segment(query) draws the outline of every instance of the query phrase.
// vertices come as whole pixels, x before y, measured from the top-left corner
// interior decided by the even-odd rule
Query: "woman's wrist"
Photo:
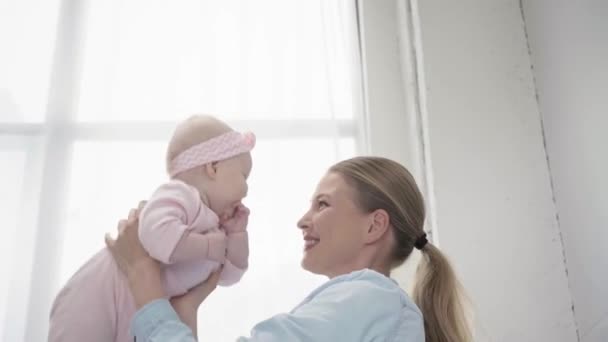
[[[196,337],[197,318],[198,314],[198,308],[195,308],[194,306],[184,302],[185,301],[175,300],[173,299],[170,301],[172,306],[182,321],[184,323],[191,328],[191,329]]]
[[[164,293],[161,280],[160,269],[159,263],[151,258],[147,258],[135,262],[128,270],[127,277],[137,309],[138,309],[153,301],[164,297]]]
[[[175,297],[170,299],[170,301],[175,310],[177,311],[180,316],[186,316],[190,317],[194,315],[195,317],[198,312],[198,305],[195,304],[183,299],[183,297]]]

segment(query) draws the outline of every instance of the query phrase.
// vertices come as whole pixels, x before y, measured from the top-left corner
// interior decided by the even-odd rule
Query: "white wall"
[[[427,184],[422,158],[417,103],[410,100],[418,96],[414,83],[415,79],[411,57],[410,37],[407,26],[408,17],[405,13],[404,3],[393,0],[358,0],[359,23],[360,29],[362,76],[365,109],[363,118],[367,149],[362,153],[381,156],[396,160],[408,168],[424,193]],[[414,252],[404,266],[397,269],[391,275],[404,289],[412,289],[412,281],[420,255]],[[430,230],[433,225],[427,224],[426,229]]]
[[[530,61],[519,2],[511,0],[446,1],[418,0],[425,73],[429,141],[437,209],[437,227],[440,246],[452,259],[476,306],[479,324],[478,341],[576,341],[577,337],[561,244],[542,135],[540,115],[536,100]]]
[[[608,2],[596,0],[574,1],[534,0],[524,2],[524,10],[539,98],[540,110],[544,120],[545,134],[559,216],[559,221],[564,243],[570,284],[581,341],[596,342],[608,340],[608,245],[608,157],[608,137],[606,133],[608,126]]]

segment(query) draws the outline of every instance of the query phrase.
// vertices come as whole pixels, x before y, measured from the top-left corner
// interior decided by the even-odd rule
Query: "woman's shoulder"
[[[352,305],[353,309],[364,308],[368,311],[376,310],[381,312],[390,311],[401,312],[405,310],[421,316],[420,310],[403,289],[392,279],[370,269],[364,269],[336,277],[330,280],[312,292],[304,302],[317,302],[322,301],[339,302],[345,306]]]
[[[383,292],[400,297],[404,300],[409,300],[407,293],[403,290],[395,280],[371,269],[364,269],[356,271],[335,278],[329,281],[334,283],[334,285],[340,284],[353,286],[355,288],[361,290],[367,290],[377,292]]]
[[[311,293],[303,302],[287,314],[279,314],[255,326],[250,339],[244,338],[239,341],[399,341],[405,340],[418,342],[424,340],[423,321],[419,311],[407,295],[393,280],[371,270],[362,270],[331,279]]]
[[[355,324],[365,331],[373,332],[377,336],[394,336],[406,334],[405,336],[417,336],[423,329],[423,321],[421,312],[416,305],[394,280],[372,270],[365,269],[331,279],[312,293],[301,305],[309,308],[314,307],[317,311],[333,312],[332,319],[339,326],[343,323],[345,329]],[[418,341],[415,337],[412,341]],[[386,340],[394,340],[390,338]]]

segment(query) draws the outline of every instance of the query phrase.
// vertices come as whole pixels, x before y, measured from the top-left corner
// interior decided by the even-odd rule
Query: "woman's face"
[[[304,254],[302,262],[302,267],[310,272],[333,277],[360,269],[360,253],[364,246],[364,233],[370,226],[370,214],[364,213],[355,203],[355,190],[348,185],[340,174],[334,173],[328,173],[321,179],[313,196],[310,208],[298,222],[298,226],[302,231],[304,239]]]

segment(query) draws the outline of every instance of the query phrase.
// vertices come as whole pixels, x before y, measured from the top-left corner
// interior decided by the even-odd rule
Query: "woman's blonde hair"
[[[378,157],[356,157],[335,164],[329,171],[337,173],[344,177],[346,182],[355,189],[356,196],[355,200],[362,210],[369,212],[379,209],[387,210],[396,243],[393,248],[391,261],[394,268],[404,263],[413,250],[416,244],[421,247],[422,257],[417,269],[412,297],[423,313],[426,342],[472,342],[472,335],[464,291],[449,262],[440,250],[430,243],[424,244],[425,236],[423,228],[425,216],[425,210],[423,197],[413,177],[407,169],[398,163],[389,159]]]

